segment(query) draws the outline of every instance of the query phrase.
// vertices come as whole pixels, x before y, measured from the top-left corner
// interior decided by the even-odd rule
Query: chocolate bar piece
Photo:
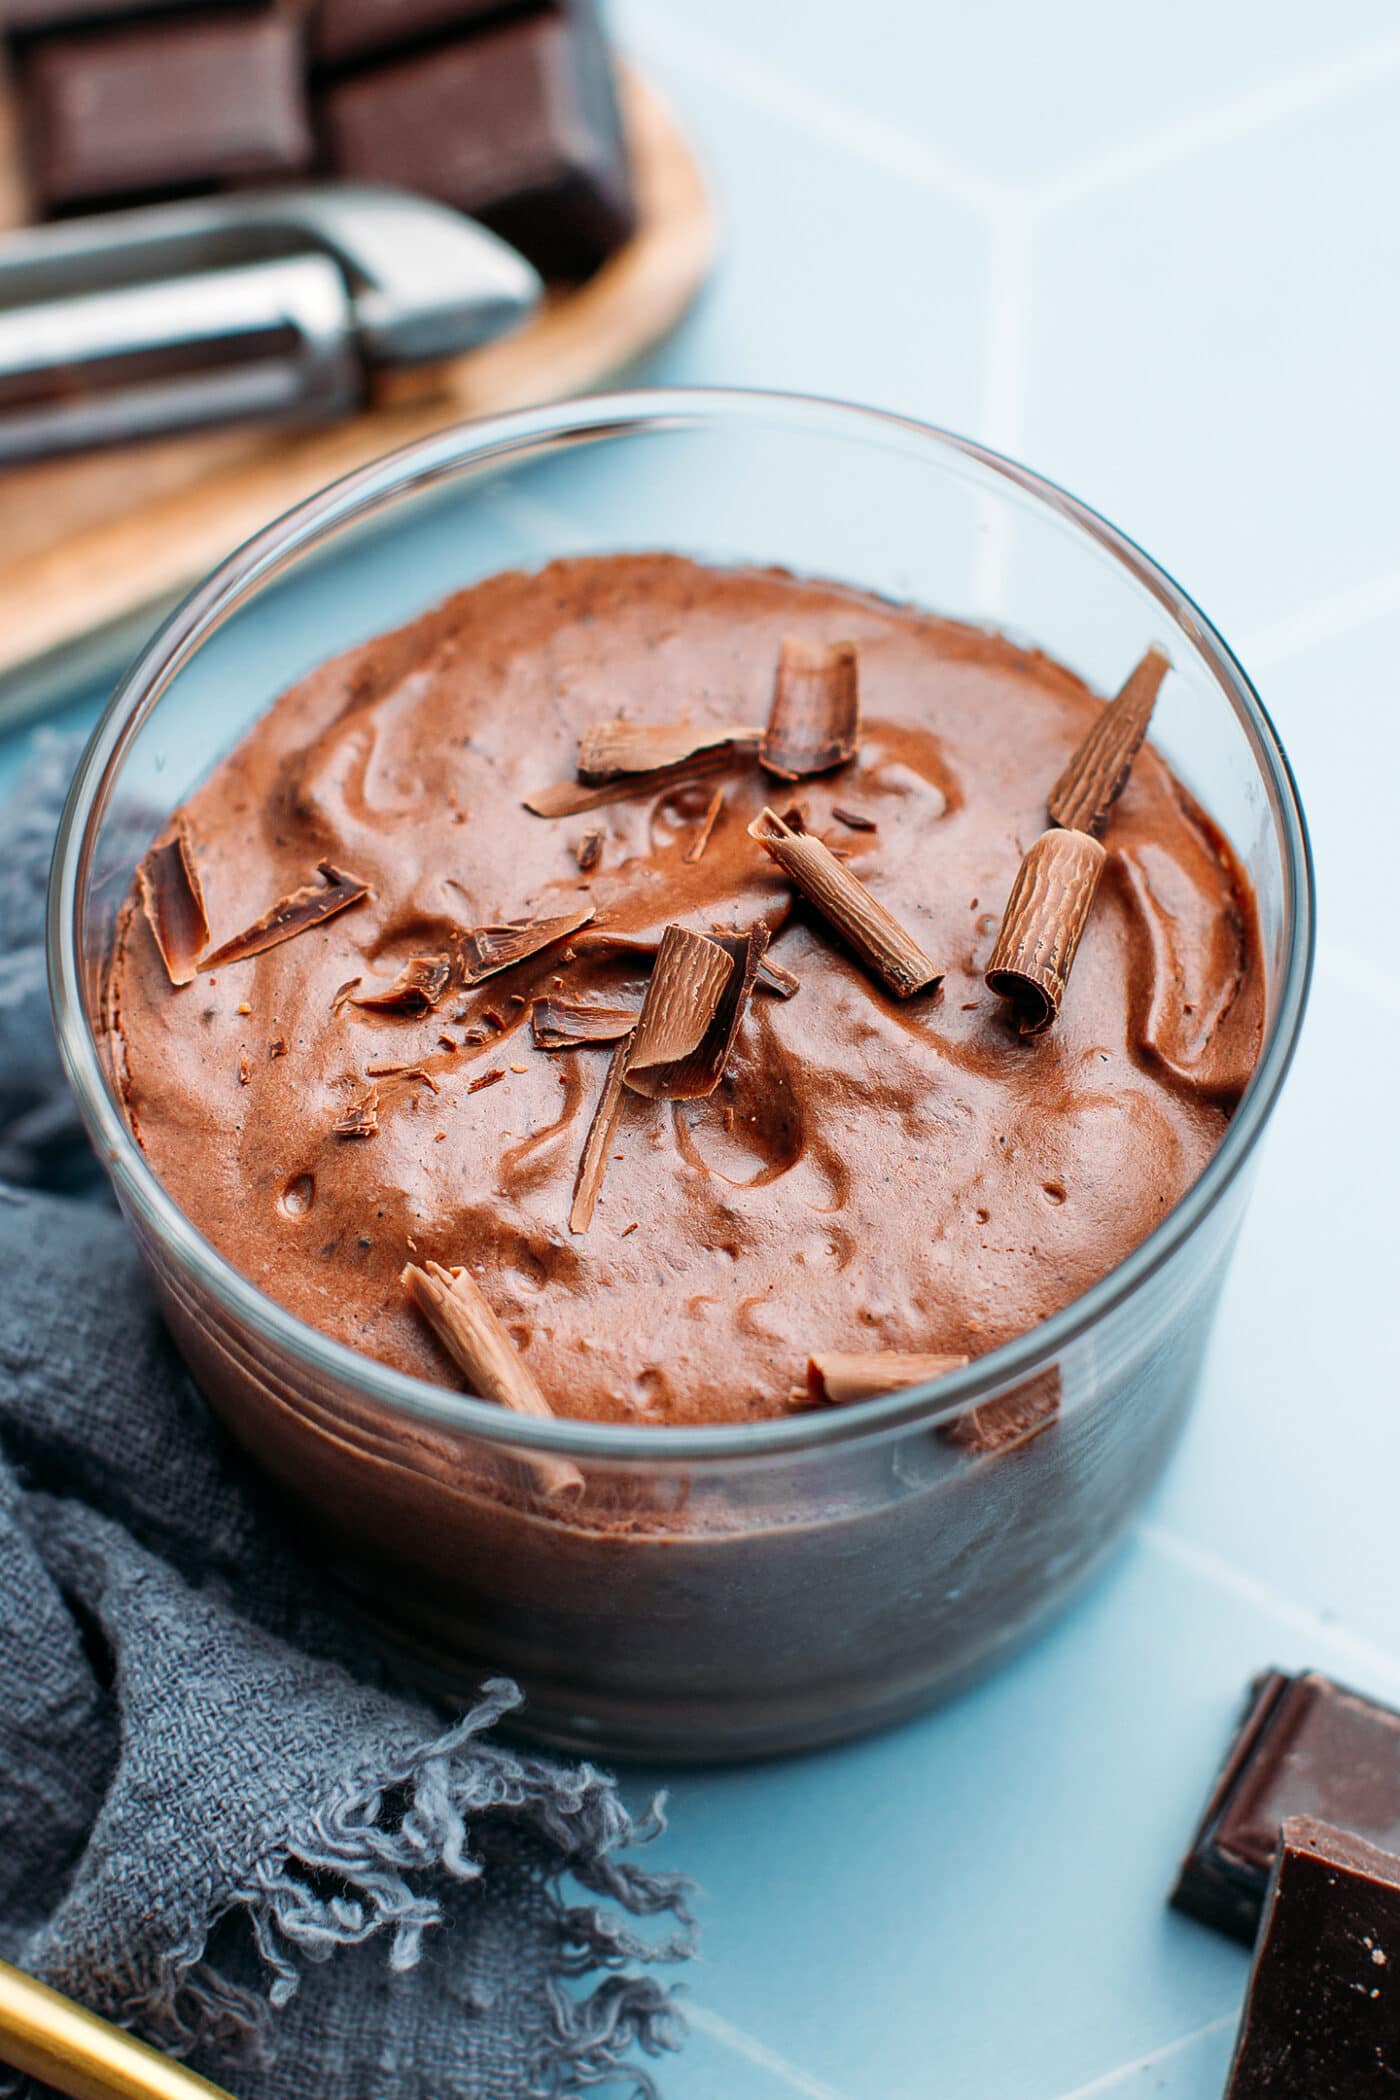
[[[1247,1944],[1254,1943],[1281,1824],[1292,1815],[1316,1815],[1385,1848],[1400,1852],[1400,1714],[1312,1672],[1294,1678],[1275,1670],[1258,1679],[1170,1899],[1174,1907]]]
[[[308,34],[313,58],[326,67],[338,67],[377,54],[399,51],[429,38],[470,29],[492,17],[524,12],[525,0],[463,0],[313,0]]]
[[[130,19],[139,15],[164,13],[177,6],[222,4],[222,0],[5,0],[0,9],[0,28],[6,37],[21,39],[49,31]]]
[[[1324,1822],[1302,1817],[1285,1820],[1266,1898],[1263,1922],[1225,2100],[1393,2100],[1400,2087],[1400,1859]]]
[[[342,177],[414,188],[480,219],[521,251],[548,277],[587,275],[628,237],[634,224],[623,134],[608,48],[591,4],[572,3],[385,66],[331,86],[322,101],[325,130],[333,170]]]
[[[311,163],[313,143],[302,87],[299,33],[292,20],[278,15],[240,16],[212,15],[45,40],[27,54],[19,76],[26,161],[36,203],[47,212],[213,188],[256,179],[274,180],[299,174]]]

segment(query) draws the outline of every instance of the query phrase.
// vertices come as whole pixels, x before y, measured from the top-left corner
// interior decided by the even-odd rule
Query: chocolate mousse
[[[120,923],[109,997],[113,1058],[131,1130],[173,1198],[229,1262],[302,1319],[381,1362],[441,1383],[493,1391],[450,1332],[458,1277],[490,1360],[518,1352],[503,1402],[624,1423],[733,1423],[845,1403],[988,1351],[1071,1301],[1137,1246],[1199,1175],[1219,1143],[1260,1050],[1262,980],[1253,899],[1228,846],[1142,733],[1166,660],[1145,658],[1116,715],[1071,671],[1008,640],[829,583],[634,554],[569,561],[476,584],[410,625],[324,665],[283,696],[191,796],[154,848]]]

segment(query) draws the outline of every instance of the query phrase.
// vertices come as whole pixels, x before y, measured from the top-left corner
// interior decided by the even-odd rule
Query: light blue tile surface
[[[1050,10],[1017,0],[963,12],[877,0],[626,0],[616,19],[702,144],[725,218],[726,256],[706,300],[652,366],[654,377],[825,388],[930,416],[1016,450],[1097,503],[1176,569],[1240,647],[1293,752],[1318,847],[1322,944],[1313,1019],[1263,1164],[1190,1431],[1145,1523],[1098,1587],[1032,1654],[952,1708],[863,1746],[746,1771],[671,1775],[672,1823],[660,1849],[704,1883],[705,1954],[690,1976],[694,2040],[661,2081],[670,2100],[1216,2100],[1247,1963],[1238,1949],[1166,1913],[1161,1899],[1245,1681],[1263,1663],[1314,1664],[1400,1697],[1400,1428],[1392,1340],[1400,1150],[1393,1081],[1400,975],[1374,961],[1388,914],[1376,877],[1393,866],[1400,737],[1400,415],[1397,411],[1400,27],[1390,0],[1138,9],[1081,0]]]

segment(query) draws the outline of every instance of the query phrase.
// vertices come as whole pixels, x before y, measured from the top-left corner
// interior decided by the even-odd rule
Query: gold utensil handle
[[[0,2061],[43,2081],[74,2100],[202,2100],[232,2100],[225,2091],[9,1964],[0,1961]]]

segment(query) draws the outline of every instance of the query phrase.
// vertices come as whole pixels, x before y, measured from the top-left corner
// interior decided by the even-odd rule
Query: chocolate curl
[[[593,919],[595,907],[588,905],[566,914],[550,918],[475,927],[464,936],[463,948],[467,985],[473,985],[534,955],[566,938]]]
[[[518,1413],[548,1421],[555,1415],[495,1312],[468,1271],[460,1267],[447,1268],[430,1261],[422,1266],[407,1264],[400,1281],[409,1298],[478,1393]],[[573,1499],[584,1491],[583,1475],[573,1463],[553,1457],[531,1454],[525,1460],[548,1499]]]
[[[1052,830],[1041,835],[1025,855],[1009,897],[984,978],[990,990],[1013,1003],[1022,1036],[1043,1033],[1057,1016],[1107,855],[1098,840],[1079,830]]]
[[[452,972],[448,957],[438,956],[412,957],[391,984],[381,990],[364,995],[350,1002],[362,1009],[421,1014],[435,1008],[447,988]]]
[[[769,807],[747,828],[821,914],[832,925],[865,964],[900,999],[939,986],[944,975],[891,914],[817,836],[795,830]]]
[[[999,1454],[1025,1445],[1051,1426],[1059,1414],[1062,1398],[1062,1384],[1058,1367],[1052,1366],[1006,1395],[969,1410],[939,1432],[947,1442],[975,1455]]]
[[[757,727],[680,724],[644,724],[621,718],[591,725],[578,740],[577,778],[588,787],[600,787],[625,776],[682,770],[698,759],[728,761],[737,745],[757,743],[762,733]]]
[[[170,837],[150,848],[137,869],[137,882],[143,909],[170,982],[174,987],[186,987],[196,976],[199,959],[209,940],[209,928],[200,878],[187,825],[180,816]]]
[[[734,974],[735,958],[714,940],[671,924],[664,931],[624,1068],[624,1080],[629,1089],[652,1098],[689,1098],[711,1092],[719,1077],[702,1053],[720,1011],[723,994]]]
[[[782,641],[771,713],[759,747],[760,764],[769,772],[788,781],[827,771],[848,762],[859,748],[860,726],[857,657],[855,643],[813,644],[789,636]]]
[[[200,969],[209,969],[251,958],[322,923],[363,900],[370,894],[368,885],[332,866],[328,861],[319,864],[320,883],[307,885],[278,901],[263,917],[203,958]]]
[[[1137,665],[1114,700],[1106,705],[1053,788],[1046,804],[1052,823],[1100,837],[1111,809],[1127,784],[1135,757],[1146,736],[1158,692],[1171,665],[1166,653],[1154,644]]]
[[[569,1221],[570,1233],[581,1235],[589,1230],[601,1189],[611,1147],[622,1111],[624,1092],[623,1078],[629,1042],[625,1039],[618,1043],[610,1060],[603,1087],[591,1121],[576,1181]]]
[[[808,1398],[814,1404],[844,1405],[933,1381],[971,1361],[966,1354],[936,1354],[886,1350],[866,1352],[826,1353],[809,1357],[807,1368]]]
[[[637,1022],[637,1010],[554,998],[545,998],[534,1002],[531,1012],[531,1029],[536,1048],[553,1051],[591,1044],[614,1042],[631,1033]]]

